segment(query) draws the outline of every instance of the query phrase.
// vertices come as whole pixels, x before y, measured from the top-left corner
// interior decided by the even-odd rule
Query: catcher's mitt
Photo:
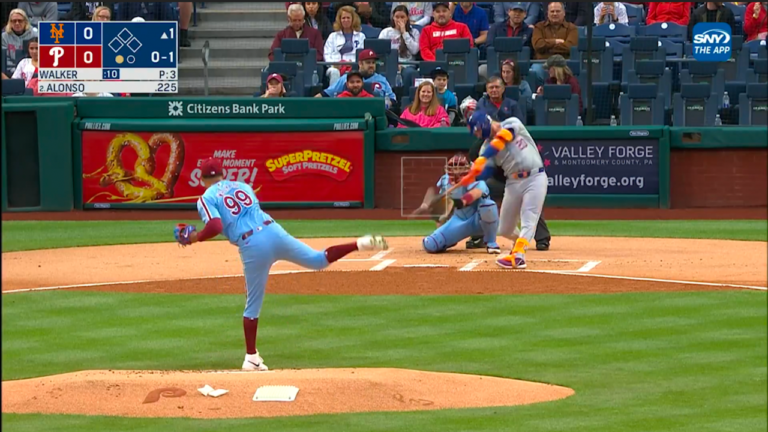
[[[185,246],[192,244],[190,238],[191,233],[196,231],[196,227],[193,225],[189,225],[181,223],[177,224],[174,230],[174,235],[175,239],[180,245]]]

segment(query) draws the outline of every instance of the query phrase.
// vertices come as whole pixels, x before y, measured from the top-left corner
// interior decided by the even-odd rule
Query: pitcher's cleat
[[[388,245],[386,241],[382,236],[378,235],[367,235],[357,239],[357,245],[359,251],[388,250]]]
[[[268,367],[264,363],[257,350],[256,354],[250,355],[246,353],[245,359],[242,366],[242,370],[251,371],[267,371]]]
[[[501,250],[498,244],[496,243],[490,243],[486,245],[487,253],[490,254],[500,254]]]

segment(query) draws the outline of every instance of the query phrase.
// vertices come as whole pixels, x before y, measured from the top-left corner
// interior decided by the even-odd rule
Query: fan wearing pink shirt
[[[446,127],[450,125],[450,120],[446,111],[440,104],[439,99],[436,95],[435,88],[432,82],[428,81],[424,81],[418,87],[416,93],[417,97],[413,103],[403,111],[400,117],[403,119],[412,121],[425,128]],[[406,127],[401,124],[397,127]]]

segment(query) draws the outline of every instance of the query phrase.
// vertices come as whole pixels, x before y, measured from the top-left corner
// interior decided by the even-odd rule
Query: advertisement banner
[[[363,132],[357,131],[339,132],[251,133],[156,133],[100,131],[84,131],[82,135],[83,203],[103,208],[115,203],[195,203],[205,190],[200,181],[200,164],[212,156],[222,161],[225,179],[242,181],[252,186],[261,202],[299,203],[304,202],[323,202],[345,207],[352,202],[364,202],[364,157]]]
[[[624,141],[604,140],[582,141],[555,141],[539,140],[537,143],[547,172],[549,184],[547,193],[551,195],[560,194],[653,195],[659,194],[659,146],[657,140],[640,140]]]

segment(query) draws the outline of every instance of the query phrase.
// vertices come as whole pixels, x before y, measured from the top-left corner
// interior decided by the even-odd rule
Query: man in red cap
[[[391,101],[396,101],[396,96],[392,89],[390,84],[383,75],[376,73],[376,61],[378,58],[377,54],[371,49],[363,49],[358,56],[358,70],[365,83],[372,83],[374,91],[376,97],[383,97],[388,96]],[[346,83],[348,78],[348,74],[344,74],[334,85],[315,96],[318,97],[337,97],[346,90]]]
[[[441,2],[437,3],[433,3],[433,14],[434,22],[422,29],[419,42],[420,52],[423,60],[428,61],[436,61],[435,50],[443,48],[443,43],[444,39],[463,38],[469,39],[470,46],[474,46],[473,42],[473,38],[467,25],[454,21],[451,17],[450,2]]]
[[[221,161],[211,158],[201,164],[201,182],[207,189],[197,202],[198,214],[206,226],[198,233],[193,225],[178,224],[173,232],[177,242],[184,246],[207,240],[222,234],[234,245],[238,247],[244,270],[246,285],[246,302],[243,320],[246,348],[242,370],[268,371],[256,347],[258,321],[264,297],[268,275],[273,264],[279,260],[291,262],[307,268],[318,270],[326,268],[332,263],[355,251],[387,250],[388,246],[383,237],[369,235],[358,238],[355,242],[332,246],[322,251],[317,251],[290,235],[261,208],[252,188],[247,183],[225,180]]]

